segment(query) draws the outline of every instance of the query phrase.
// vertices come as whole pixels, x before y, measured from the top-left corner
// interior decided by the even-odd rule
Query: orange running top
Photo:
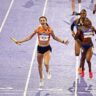
[[[36,30],[36,31],[38,35],[38,45],[43,46],[48,46],[50,42],[50,36],[52,31],[50,27],[49,27],[46,29],[45,29],[40,25]]]

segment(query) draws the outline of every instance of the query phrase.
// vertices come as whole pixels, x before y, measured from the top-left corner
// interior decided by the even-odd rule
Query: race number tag
[[[92,38],[93,34],[94,33],[84,33],[84,38]]]
[[[90,28],[88,31],[85,31],[83,32],[84,38],[91,38],[94,34]]]
[[[41,34],[40,37],[40,41],[48,41],[49,37],[49,35],[43,34]]]
[[[93,32],[84,32],[84,38],[92,38],[93,34],[94,36]]]

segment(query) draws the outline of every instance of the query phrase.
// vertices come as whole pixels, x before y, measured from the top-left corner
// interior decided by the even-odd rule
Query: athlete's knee
[[[90,60],[86,60],[89,65],[91,62]]]
[[[42,68],[42,64],[38,64],[38,67],[41,68]]]
[[[79,53],[75,53],[75,56],[79,56]]]
[[[45,63],[45,66],[49,66],[49,64],[47,63]]]
[[[86,62],[89,64],[87,65],[91,65],[91,61],[90,60],[86,60]]]
[[[46,66],[49,65],[50,60],[44,60],[44,63]]]
[[[89,62],[91,61],[91,58],[90,57],[86,57],[86,61]]]
[[[80,54],[80,50],[75,50],[75,56],[79,56]]]

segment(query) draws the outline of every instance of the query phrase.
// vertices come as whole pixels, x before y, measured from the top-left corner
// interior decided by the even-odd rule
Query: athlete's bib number
[[[84,38],[86,38],[90,37],[90,38],[94,35],[93,32],[85,32],[84,34]]]
[[[91,38],[94,34],[92,31],[92,29],[88,29],[87,32],[85,29],[83,32],[84,38]]]
[[[49,37],[49,35],[42,34],[41,36],[40,34],[40,41],[48,41]]]

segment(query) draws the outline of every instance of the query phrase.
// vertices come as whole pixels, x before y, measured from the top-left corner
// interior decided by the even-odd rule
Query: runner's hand
[[[10,38],[13,42],[19,45],[22,44],[14,38]]]
[[[64,44],[68,45],[69,41],[66,39],[63,40]]]
[[[72,36],[75,37],[75,32],[72,32]]]
[[[20,45],[22,44],[18,41],[14,42],[18,45]]]

